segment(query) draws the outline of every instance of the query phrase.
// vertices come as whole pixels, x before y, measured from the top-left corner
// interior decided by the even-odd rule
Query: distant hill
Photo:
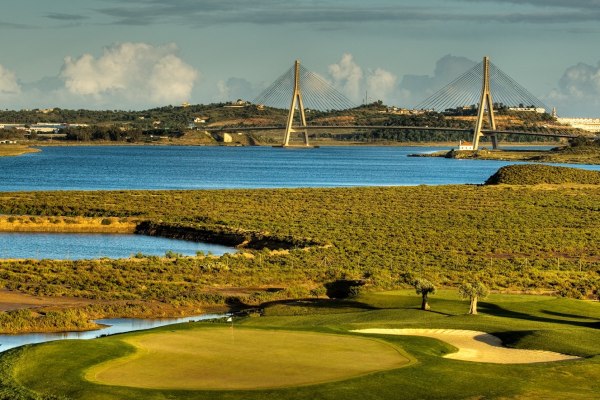
[[[485,182],[486,185],[499,184],[522,185],[551,184],[589,184],[600,185],[600,171],[592,171],[575,168],[527,164],[525,165],[510,165],[501,168]]]
[[[204,105],[168,106],[136,111],[116,110],[73,110],[57,108],[38,110],[0,110],[0,124],[20,124],[27,126],[39,123],[73,125],[60,132],[66,134],[66,141],[119,141],[138,142],[147,141],[154,137],[179,138],[189,131],[230,126],[232,131],[241,126],[281,126],[285,124],[288,111],[240,101],[231,103],[217,103]],[[321,139],[362,142],[384,141],[407,142],[457,142],[461,140],[471,140],[471,132],[404,130],[353,130],[351,125],[385,125],[472,129],[476,116],[452,116],[430,111],[412,111],[387,107],[379,101],[347,110],[339,111],[333,110],[327,111],[307,110],[306,117],[309,125],[350,125],[347,131],[329,131],[325,129],[317,133]],[[498,129],[534,132],[548,132],[552,124],[552,118],[546,114],[504,112],[497,115]],[[530,136],[501,135],[501,141],[553,141],[556,139]],[[273,139],[273,131],[254,134],[261,143],[267,143]],[[15,137],[23,133],[14,129],[4,131],[0,128],[0,136]]]

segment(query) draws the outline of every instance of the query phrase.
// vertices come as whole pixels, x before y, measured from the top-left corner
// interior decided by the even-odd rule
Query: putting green
[[[256,389],[296,386],[340,380],[373,372],[401,367],[411,362],[395,347],[385,342],[373,339],[342,335],[272,330],[259,330],[239,328],[204,328],[192,330],[142,334],[124,339],[138,350],[131,356],[112,360],[95,366],[88,370],[85,377],[90,381],[102,384],[142,388],[163,389]]]

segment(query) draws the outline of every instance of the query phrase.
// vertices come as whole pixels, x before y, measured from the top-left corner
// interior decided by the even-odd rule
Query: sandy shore
[[[503,347],[501,341],[498,337],[482,332],[466,330],[438,329],[359,329],[351,332],[370,334],[400,335],[421,336],[434,338],[448,343],[457,348],[457,352],[445,355],[444,357],[457,360],[503,364],[518,364],[548,362],[578,359],[579,357],[571,356],[548,351],[516,349]]]
[[[22,309],[29,309],[45,307],[67,307],[84,306],[95,302],[94,300],[63,297],[53,297],[35,296],[4,289],[0,289],[0,312]]]
[[[23,154],[30,153],[39,152],[40,150],[36,148],[29,147],[29,145],[13,144],[2,144],[0,147],[0,157],[5,156],[18,156]]]

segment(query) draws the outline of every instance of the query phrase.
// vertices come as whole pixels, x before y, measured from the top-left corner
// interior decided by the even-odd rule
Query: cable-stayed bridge
[[[288,108],[292,98],[296,89],[302,93],[303,105],[308,109],[312,109],[321,111],[350,109],[357,107],[354,103],[336,89],[317,74],[312,72],[296,61],[294,65],[284,73],[258,96],[252,101],[256,104],[261,104],[276,108]],[[299,87],[294,87],[297,82]]]
[[[418,104],[415,108],[439,111],[478,104],[482,93],[482,84],[484,84],[485,64],[487,62],[489,86],[489,90],[493,95],[494,104],[512,107],[527,107],[549,109],[546,105],[513,79],[501,70],[486,57],[483,61],[476,65]]]
[[[497,130],[494,107],[548,108],[527,90],[489,61],[487,56],[484,60],[421,102],[415,109],[441,112],[451,109],[467,108],[476,109],[477,117],[473,129],[422,126],[374,125],[308,125],[306,121],[306,109],[323,111],[340,110],[347,110],[357,107],[349,99],[318,75],[304,67],[298,61],[259,95],[252,103],[289,110],[285,126],[248,126],[208,128],[207,131],[251,131],[284,130],[283,147],[297,146],[291,142],[292,134],[299,134],[303,140],[301,147],[309,147],[308,130],[380,130],[385,129],[396,130],[462,132],[472,133],[473,150],[478,150],[480,138],[484,136],[491,136],[493,147],[497,148],[499,134],[510,135],[524,135],[572,138],[579,136],[571,130],[559,130],[548,132],[536,132]]]

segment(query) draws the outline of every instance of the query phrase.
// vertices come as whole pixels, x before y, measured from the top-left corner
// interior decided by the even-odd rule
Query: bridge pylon
[[[483,135],[482,130],[485,116],[487,115],[488,122],[491,130],[495,131],[496,127],[494,115],[492,95],[490,88],[490,64],[489,57],[483,57],[483,78],[481,95],[478,109],[478,113],[473,135],[472,146],[473,144],[473,150],[477,150],[479,145],[479,140]],[[492,145],[494,149],[497,149],[498,145],[497,135],[496,137],[495,133],[492,137]]]
[[[308,134],[306,119],[300,84],[300,61],[296,59],[294,69],[294,86],[292,98],[287,120],[283,143],[281,147],[287,147],[291,146],[290,143],[291,133],[302,133],[305,147],[309,147]],[[301,124],[299,128],[294,128],[293,126],[296,109],[298,109],[300,114]]]

